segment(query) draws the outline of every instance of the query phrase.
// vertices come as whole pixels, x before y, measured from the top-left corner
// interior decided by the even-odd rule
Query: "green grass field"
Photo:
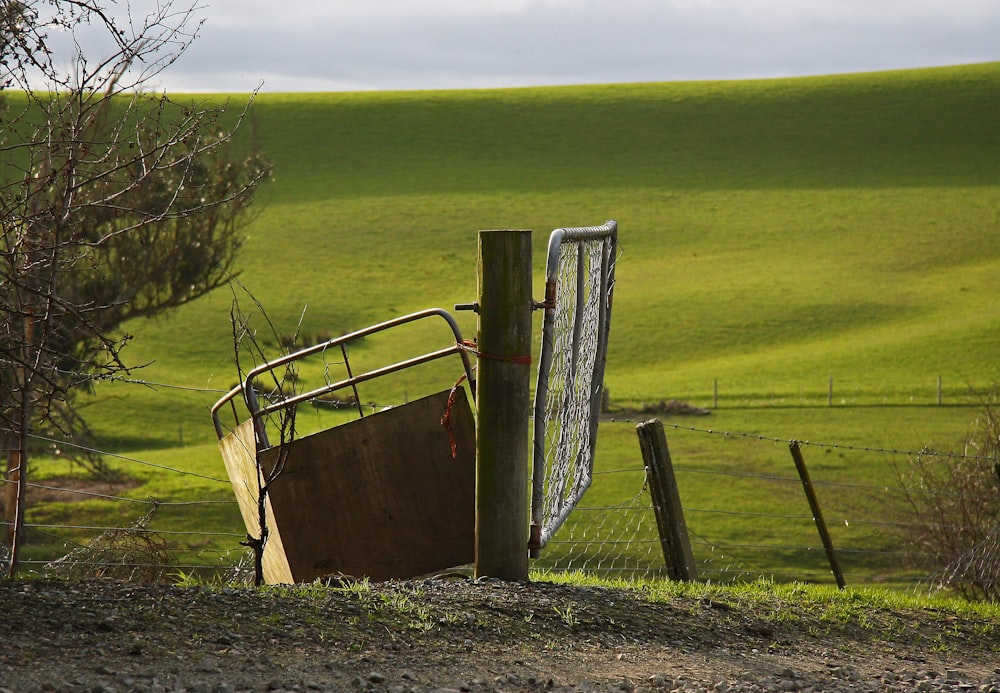
[[[274,160],[275,178],[265,189],[240,262],[241,279],[283,331],[291,332],[302,313],[305,333],[336,335],[418,309],[475,299],[477,229],[532,228],[537,294],[541,293],[545,241],[552,228],[619,220],[621,251],[606,383],[616,408],[675,398],[705,407],[719,402],[707,428],[876,448],[954,447],[977,412],[978,395],[998,380],[1000,315],[1000,63],[937,69],[761,81],[663,83],[503,90],[259,95],[252,110],[260,147]],[[172,387],[104,384],[87,412],[109,449],[172,467],[224,478],[208,408],[237,379],[229,318],[234,293],[220,291],[159,320],[128,326],[136,338],[126,353],[133,363],[151,363],[135,377]],[[678,466],[773,469],[795,474],[786,450],[745,439],[668,432]],[[720,481],[681,475],[682,498],[696,508],[717,502],[733,509],[802,504],[801,492],[770,494],[770,487],[726,491]],[[146,481],[134,494],[175,500],[232,497],[226,486],[120,463]],[[438,368],[390,385],[373,384],[362,391],[362,400],[392,403],[451,386],[458,372]],[[241,532],[238,514],[213,507],[163,515],[165,523],[183,530]],[[633,427],[618,423],[602,428],[598,467],[639,460]],[[872,453],[852,453],[827,478],[867,484],[886,484],[886,464]],[[748,539],[752,530],[724,516],[707,514],[695,521],[702,536]],[[95,503],[35,510],[36,522],[63,513],[85,525],[109,514]],[[782,537],[783,523],[760,523],[761,541],[796,544],[816,541],[809,526]],[[372,339],[357,349],[358,358],[386,359],[400,344]],[[598,500],[628,491],[609,484],[587,495]],[[413,334],[415,349],[438,335],[427,329]],[[465,312],[458,319],[471,337],[475,317]],[[40,469],[54,476],[65,463],[52,461]],[[945,407],[934,406],[940,376]],[[860,570],[877,575],[891,560]],[[831,378],[835,407],[827,407]],[[856,541],[875,541],[875,529]]]

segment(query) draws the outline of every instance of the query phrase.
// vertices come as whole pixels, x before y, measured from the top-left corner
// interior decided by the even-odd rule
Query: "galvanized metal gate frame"
[[[355,388],[358,384],[402,370],[448,356],[457,355],[461,358],[471,391],[475,395],[475,380],[471,363],[459,328],[453,316],[443,309],[432,308],[403,316],[362,329],[286,355],[260,365],[249,371],[244,381],[232,389],[216,402],[211,411],[217,436],[221,440],[226,434],[220,419],[220,411],[227,403],[231,406],[234,418],[239,425],[239,415],[236,409],[235,398],[242,394],[253,421],[259,451],[271,447],[267,437],[265,418],[274,412],[292,407],[325,394],[349,387]],[[348,367],[349,377],[297,395],[282,398],[275,402],[263,405],[259,401],[255,384],[260,377],[297,360],[345,345],[355,340],[402,325],[438,316],[446,322],[453,336],[453,344],[441,349],[358,374],[351,374]]]
[[[534,432],[531,501],[531,529],[528,549],[535,558],[563,523],[591,483],[598,421],[600,415],[612,303],[617,245],[617,223],[613,219],[600,226],[555,229],[550,235],[547,252],[543,331],[534,404]],[[587,456],[581,461],[586,471],[583,482],[557,515],[546,522],[544,511],[546,445],[546,404],[549,393],[549,374],[553,355],[557,292],[561,254],[566,246],[592,240],[603,240],[603,254],[600,291],[605,300],[600,300],[597,350],[592,377],[593,388],[590,394],[590,428],[589,447],[581,452]],[[574,322],[574,332],[578,335],[581,328],[582,297],[584,293],[583,253],[578,253],[576,316]],[[577,359],[574,352],[574,368]]]

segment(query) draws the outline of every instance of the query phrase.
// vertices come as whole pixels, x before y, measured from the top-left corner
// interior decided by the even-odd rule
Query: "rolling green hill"
[[[275,171],[241,261],[242,280],[283,328],[290,330],[305,307],[304,331],[339,334],[400,313],[474,299],[477,228],[529,228],[535,231],[535,261],[540,270],[545,240],[551,228],[619,220],[622,245],[607,382],[615,401],[624,404],[671,398],[708,403],[717,380],[721,404],[824,402],[832,376],[838,401],[865,403],[932,401],[938,375],[951,402],[997,379],[1000,265],[1000,63],[951,68],[781,80],[644,84],[503,90],[375,93],[261,94],[252,108],[260,145],[274,159]],[[228,387],[235,379],[229,323],[230,295],[220,292],[159,322],[129,326],[138,337],[130,351],[135,362],[156,361],[140,377],[178,385]],[[193,438],[212,437],[202,407],[173,412]],[[164,395],[131,390],[127,405],[163,403]],[[466,313],[461,323],[471,334],[475,325]]]

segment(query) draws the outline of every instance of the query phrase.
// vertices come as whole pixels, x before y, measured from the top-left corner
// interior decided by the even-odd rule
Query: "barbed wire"
[[[722,514],[727,515],[808,521],[812,522],[816,519],[810,515],[795,515],[712,509],[696,508],[684,506],[684,513]],[[878,526],[901,528],[915,528],[922,527],[920,523],[834,518],[826,518],[828,525],[842,525],[846,526],[853,525]],[[971,526],[953,525],[938,525],[942,528],[951,529],[971,529]]]
[[[211,536],[226,537],[237,537],[242,538],[246,535],[241,533],[206,531],[171,530],[144,528],[128,528],[130,532],[138,534],[149,534],[183,536],[194,536],[207,537]],[[34,529],[57,529],[101,532],[118,530],[123,528],[117,527],[94,525],[48,524],[25,523],[24,527]],[[0,526],[9,526],[10,522],[0,522]]]
[[[665,427],[677,430],[736,438],[747,438],[776,443],[789,444],[796,443],[801,446],[807,446],[877,454],[936,457],[948,459],[963,459],[995,463],[1000,462],[1000,457],[940,452],[925,448],[916,451],[912,450],[851,445],[851,444],[806,441],[793,438],[783,438],[754,433],[731,431],[721,431],[677,424],[661,420],[661,424]],[[649,420],[637,420],[627,417],[610,417],[602,420],[611,423],[627,423],[637,425]]]
[[[707,469],[674,464],[672,468],[677,472],[723,476],[738,478],[785,482],[795,484],[802,483],[798,476],[768,474]],[[880,492],[891,492],[903,494],[909,494],[910,490],[901,486],[893,486],[886,484],[866,484],[854,482],[844,482],[819,479],[811,479],[812,485],[818,487],[844,488]],[[605,474],[636,473],[646,473],[645,467],[637,466],[636,467],[592,472],[595,477]],[[970,497],[986,500],[994,500],[994,496],[986,494],[974,495]],[[932,494],[945,497],[950,494],[938,493]]]
[[[66,561],[60,564],[64,566],[83,567],[110,567],[119,568],[123,567],[134,568],[152,568],[172,570],[210,570],[218,567],[205,564],[165,564],[149,562],[132,562],[125,564],[116,562],[100,561],[81,561]],[[32,565],[49,566],[54,562],[41,559],[24,559],[19,562],[24,565]],[[95,601],[103,601],[99,599]]]
[[[207,394],[225,394],[228,390],[224,389],[195,386],[179,385],[125,377],[108,374],[100,374],[93,379],[103,382],[114,382],[139,385],[153,390],[164,389],[169,389]]]
[[[72,525],[36,523],[28,523],[24,526],[31,529],[34,535],[44,537],[51,541],[79,547],[83,547],[72,535],[58,534],[46,531],[48,529],[65,529],[95,531],[105,532],[126,529],[137,533],[156,534],[173,534],[181,536],[203,536],[235,537],[244,538],[245,534],[225,532],[191,531],[169,530],[116,526]],[[203,552],[210,553],[214,551],[226,553],[234,549],[214,549],[210,547],[202,546],[195,549],[183,546],[173,546],[166,550],[182,553]],[[12,527],[13,523],[9,521],[0,519],[0,527]]]
[[[86,490],[55,486],[33,482],[27,482],[26,487],[84,496],[106,500],[118,501],[139,504],[170,507],[204,505],[236,505],[238,501],[232,500],[171,501],[163,501],[150,497],[143,499],[126,497],[100,493]],[[0,483],[16,485],[17,481],[12,479],[0,478]]]
[[[156,382],[109,373],[101,373],[78,371],[50,366],[46,370],[58,374],[92,382],[117,382],[140,385],[154,390],[158,388],[183,390],[187,391],[216,394],[228,392],[228,390]],[[14,366],[21,367],[18,363],[6,358],[0,358],[0,364],[10,367]],[[137,366],[128,370],[138,370],[143,366]]]
[[[52,438],[35,434],[29,434],[30,438],[53,444],[74,448],[89,453],[107,456],[149,467],[184,475],[191,476],[221,483],[230,484],[229,480],[211,476],[187,470],[183,470],[168,466],[150,462],[118,453],[103,451],[70,441],[62,441]]]

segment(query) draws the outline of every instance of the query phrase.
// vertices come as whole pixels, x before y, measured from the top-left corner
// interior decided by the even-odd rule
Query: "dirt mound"
[[[686,402],[674,399],[669,400],[661,400],[656,403],[645,403],[641,408],[627,411],[630,416],[705,416],[711,414],[710,410],[692,405]]]

